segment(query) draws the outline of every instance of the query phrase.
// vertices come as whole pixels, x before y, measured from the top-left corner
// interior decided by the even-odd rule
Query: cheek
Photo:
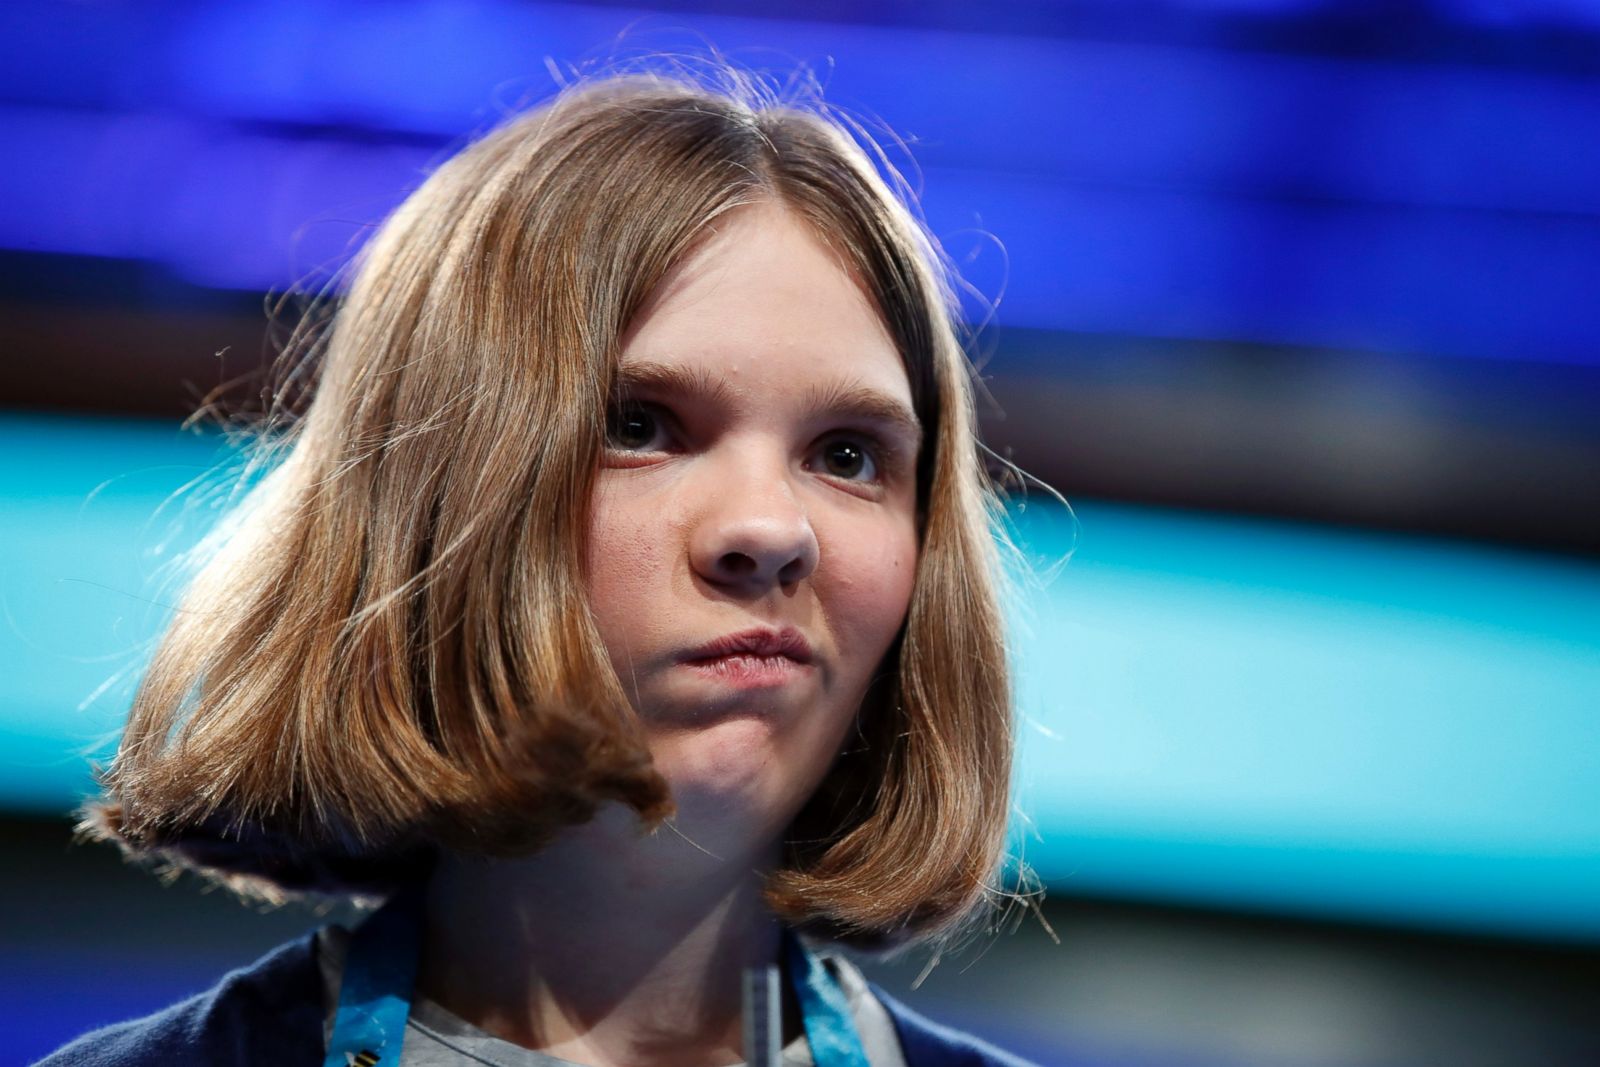
[[[649,636],[645,629],[662,616],[653,600],[661,595],[656,583],[667,566],[665,540],[661,535],[659,514],[652,516],[650,510],[630,501],[625,494],[608,490],[603,475],[592,506],[586,562],[587,591],[591,609],[613,662],[621,669],[628,647],[637,647]]]
[[[837,539],[831,546],[833,567],[831,614],[846,649],[860,648],[866,660],[865,671],[873,670],[892,642],[906,616],[915,583],[917,564],[917,538],[914,524],[904,520],[872,535]]]

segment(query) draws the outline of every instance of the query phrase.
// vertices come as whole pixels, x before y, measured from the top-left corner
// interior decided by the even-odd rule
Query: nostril
[[[807,576],[816,564],[817,548],[815,537],[803,515],[796,522],[776,521],[770,516],[752,513],[741,516],[714,516],[698,525],[691,540],[691,562],[704,580],[754,592],[779,584],[789,589]]]
[[[781,583],[787,585],[799,580],[803,576],[807,566],[803,559],[796,558],[781,568],[778,574],[778,578]]]

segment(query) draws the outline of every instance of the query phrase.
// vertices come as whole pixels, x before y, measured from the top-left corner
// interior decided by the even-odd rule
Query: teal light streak
[[[1050,883],[1086,892],[1306,911],[1339,916],[1600,940],[1600,568],[1589,562],[1431,540],[1091,503],[1078,508],[1082,524],[1072,562],[1017,611],[1024,742],[1018,777],[1022,807],[1039,825],[1038,840],[1021,837],[1026,857]],[[1033,558],[1047,560],[1071,545],[1071,521],[1056,508],[1029,508],[1016,522]]]
[[[1076,553],[1049,583],[1026,584],[1012,611],[1022,724],[1016,837],[1025,857],[1053,887],[1084,892],[1600,942],[1600,567],[1590,562],[1438,541],[1088,502],[1080,502]],[[108,753],[136,677],[173,599],[158,583],[164,565],[202,534],[218,512],[170,495],[230,454],[216,441],[165,424],[4,415],[0,429],[0,807],[44,813],[69,810],[90,787],[85,752]],[[1014,515],[1018,539],[1041,571],[1073,548],[1073,522],[1058,507],[1034,505]]]

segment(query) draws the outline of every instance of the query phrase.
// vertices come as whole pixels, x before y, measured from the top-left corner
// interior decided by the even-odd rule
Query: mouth
[[[715,639],[685,653],[680,658],[680,662],[694,673],[708,679],[742,688],[766,688],[784,685],[812,671],[813,654],[809,644],[797,629],[787,627],[782,629],[753,629]]]
[[[809,665],[814,658],[809,642],[795,627],[785,627],[781,629],[757,628],[719,637],[681,655],[680,662],[691,664],[703,664],[732,658],[786,660],[801,665]]]

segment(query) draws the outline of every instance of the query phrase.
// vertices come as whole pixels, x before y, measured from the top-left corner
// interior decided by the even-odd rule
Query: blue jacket
[[[146,1018],[118,1024],[92,1032],[40,1061],[36,1067],[223,1067],[319,1067],[324,1057],[324,1008],[314,935],[309,933],[277,949],[250,966],[228,974],[211,989]],[[868,983],[894,1021],[908,1067],[1035,1067],[968,1034],[930,1021]]]

